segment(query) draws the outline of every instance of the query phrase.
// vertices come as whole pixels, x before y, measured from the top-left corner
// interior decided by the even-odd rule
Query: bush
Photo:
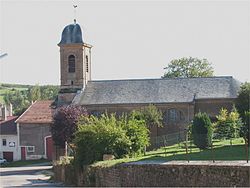
[[[53,117],[53,122],[51,126],[51,131],[53,139],[55,143],[55,145],[60,146],[64,148],[65,144],[65,142],[69,142],[69,143],[73,140],[74,136],[75,131],[76,133],[77,127],[77,122],[80,116],[85,115],[83,116],[87,116],[87,112],[86,109],[80,106],[68,105],[70,106],[64,106],[57,108],[57,109]]]
[[[100,117],[91,116],[88,118],[84,117],[78,122],[79,127],[77,132],[76,132],[74,141],[76,148],[75,153],[75,157],[77,164],[83,165],[90,164],[96,161],[101,160],[104,154],[111,154],[118,158],[123,157],[132,153],[140,153],[143,151],[144,147],[148,145],[149,141],[148,130],[145,125],[145,121],[140,121],[130,117],[123,116],[117,119],[113,113],[109,116],[106,114],[104,114]]]
[[[208,148],[211,144],[212,138],[212,125],[210,119],[206,113],[200,113],[199,111],[199,113],[195,115],[192,126],[192,136],[194,144],[199,148],[202,149]]]
[[[126,134],[131,142],[131,154],[137,155],[136,154],[140,155],[143,151],[144,152],[145,147],[149,145],[149,131],[147,127],[146,128],[145,120],[138,120],[131,114],[128,120],[128,122],[123,125],[124,130],[125,128]]]

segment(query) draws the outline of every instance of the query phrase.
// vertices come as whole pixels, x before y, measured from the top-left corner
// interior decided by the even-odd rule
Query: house
[[[85,43],[82,38],[82,33],[80,25],[75,22],[66,26],[62,33],[61,40],[59,44],[60,50],[61,84],[61,89],[58,96],[57,106],[66,105],[72,103],[76,105],[81,105],[87,108],[90,113],[97,115],[106,111],[112,113],[120,114],[144,107],[150,104],[154,104],[163,112],[164,124],[162,128],[151,128],[151,137],[155,137],[184,132],[196,113],[201,112],[206,112],[213,120],[221,108],[231,109],[237,96],[241,84],[231,76],[196,78],[180,78],[158,79],[141,79],[119,80],[102,80],[96,81],[91,79],[91,45]]]
[[[1,105],[0,118],[0,147],[0,156],[1,158],[5,158],[8,162],[15,161],[19,159],[19,150],[18,143],[17,128],[15,122],[15,121],[17,118],[17,116],[13,116],[12,113],[12,105],[11,104],[6,107],[5,105]]]
[[[53,101],[48,100],[46,101],[37,101],[30,106],[16,121],[20,150],[21,156],[20,154],[20,159],[23,160],[39,159],[41,158],[52,159],[52,153],[53,147],[51,133],[50,128],[52,121],[53,109],[50,107]]]

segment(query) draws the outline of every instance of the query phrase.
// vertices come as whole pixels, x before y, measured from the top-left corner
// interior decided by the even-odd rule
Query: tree
[[[44,100],[52,100],[56,98],[58,94],[59,88],[58,86],[48,85],[44,86],[40,86],[41,95],[41,99]]]
[[[247,83],[242,84],[239,91],[238,96],[236,100],[236,107],[242,119],[243,124],[240,132],[244,139],[248,145],[250,144],[249,139],[250,141],[250,131],[249,133],[250,126],[249,122],[250,114],[250,83],[246,82]]]
[[[10,102],[13,106],[13,109],[14,115],[20,115],[25,111],[29,104],[30,103],[26,100],[25,95],[24,96],[20,90],[15,90],[15,89],[12,91],[8,91],[4,96],[4,100],[5,104],[10,104]]]
[[[230,113],[225,109],[223,107],[220,111],[220,113],[217,117],[216,115],[217,120],[214,125],[215,125],[215,133],[217,134],[217,138],[225,138],[230,139],[232,145],[232,138],[240,137],[239,136],[239,131],[242,124],[239,114],[234,106]]]
[[[138,120],[144,120],[147,126],[149,127],[154,126],[161,127],[162,125],[162,120],[163,120],[162,116],[162,112],[154,105],[150,104],[150,105],[140,109],[141,110],[136,110],[132,111],[131,116]]]
[[[168,66],[164,68],[166,71],[162,77],[163,78],[175,78],[180,77],[184,78],[189,77],[208,77],[213,76],[214,71],[212,66],[211,65],[207,60],[208,59],[201,59],[189,57],[189,58],[184,57],[180,59],[175,59],[170,62]]]
[[[195,115],[192,125],[191,129],[193,141],[196,146],[201,149],[203,149],[207,148],[211,145],[212,139],[212,124],[209,117],[206,113],[203,113],[199,112],[199,113]]]
[[[32,86],[29,90],[28,95],[29,100],[31,103],[35,101],[40,99],[41,97],[41,93],[39,85],[34,85],[36,86]]]
[[[69,143],[74,139],[74,135],[77,129],[77,123],[78,119],[82,116],[86,116],[88,115],[86,109],[80,106],[70,105],[66,106],[64,106],[57,108],[56,112],[54,113],[52,126],[51,127],[52,136],[54,141],[56,145],[63,147],[65,146],[65,142]]]

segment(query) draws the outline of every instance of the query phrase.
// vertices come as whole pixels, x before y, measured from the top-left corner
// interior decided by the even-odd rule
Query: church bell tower
[[[63,30],[60,43],[58,45],[60,48],[60,76],[61,80],[59,96],[58,102],[69,104],[73,99],[77,92],[80,92],[86,86],[88,81],[91,80],[91,50],[92,46],[88,44],[84,43],[81,29],[80,25],[76,23],[76,20],[74,20],[74,23],[66,26]]]

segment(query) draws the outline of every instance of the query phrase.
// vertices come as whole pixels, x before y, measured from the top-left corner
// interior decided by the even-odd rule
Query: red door
[[[21,160],[26,160],[26,148],[25,147],[21,147]]]
[[[46,151],[47,159],[52,160],[53,145],[52,137],[50,136],[51,137],[47,137],[46,140]]]
[[[3,152],[3,158],[7,160],[8,162],[12,162],[13,160],[13,152]]]

